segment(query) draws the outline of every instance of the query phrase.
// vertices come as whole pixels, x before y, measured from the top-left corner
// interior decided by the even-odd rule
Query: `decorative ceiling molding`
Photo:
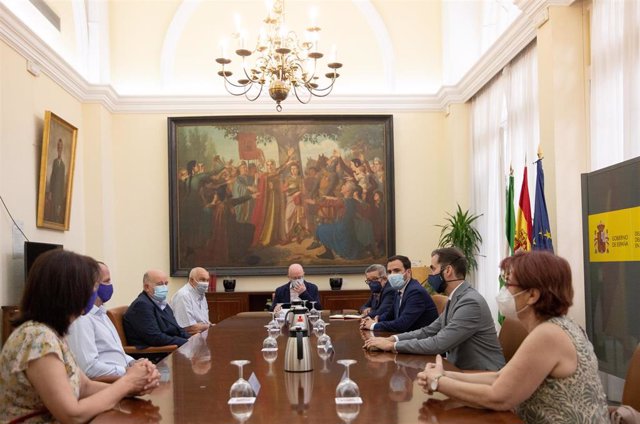
[[[4,5],[0,2],[0,38],[27,60],[37,63],[46,75],[81,102],[102,104],[111,113],[147,113],[190,114],[274,112],[273,102],[267,99],[248,104],[226,95],[208,96],[191,96],[157,95],[133,96],[119,94],[109,85],[91,84],[37,36]],[[515,3],[524,11],[494,44],[491,48],[487,50],[456,85],[441,87],[437,94],[415,95],[358,95],[342,96],[334,94],[329,98],[315,99],[311,104],[303,105],[285,102],[284,107],[287,113],[385,112],[390,113],[396,112],[445,111],[450,104],[466,102],[474,95],[536,37],[535,18],[549,6],[569,6],[574,0],[519,0]]]

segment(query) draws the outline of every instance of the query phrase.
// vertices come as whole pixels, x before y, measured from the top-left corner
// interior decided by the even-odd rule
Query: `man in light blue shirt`
[[[111,297],[113,290],[109,269],[105,264],[99,262],[102,273],[102,278],[94,306],[86,315],[82,315],[71,324],[67,337],[67,342],[78,364],[87,376],[94,380],[113,382],[125,373],[127,367],[136,360],[125,353],[116,329],[108,317],[103,303],[107,302]]]
[[[174,313],[175,318],[179,325],[190,335],[197,334],[207,330],[212,325],[209,320],[209,311],[205,293],[207,292],[209,284],[209,274],[207,270],[197,266],[190,271],[188,282],[180,289],[174,295],[171,300],[170,305]]]

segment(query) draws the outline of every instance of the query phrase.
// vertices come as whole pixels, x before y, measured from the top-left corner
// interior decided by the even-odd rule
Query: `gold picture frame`
[[[37,222],[37,227],[47,228],[64,231],[69,229],[70,213],[77,137],[78,129],[66,121],[50,111],[45,111],[41,156],[38,197]]]

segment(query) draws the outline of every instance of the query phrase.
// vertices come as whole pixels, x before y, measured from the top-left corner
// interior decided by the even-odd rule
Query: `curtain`
[[[502,77],[496,77],[490,85],[484,88],[472,101],[471,109],[472,133],[472,212],[482,216],[476,221],[478,230],[483,240],[477,260],[478,268],[474,275],[475,287],[487,300],[493,316],[497,318],[497,306],[494,300],[498,292],[498,266],[501,254],[504,250],[504,224],[502,224],[504,212],[504,188],[502,166],[501,147],[504,134],[504,122],[505,100]]]
[[[539,143],[539,130],[536,44],[532,44],[513,60],[511,64],[473,99],[471,108],[472,142],[472,212],[483,215],[477,222],[477,228],[483,238],[475,279],[476,289],[486,298],[493,315],[497,318],[497,307],[495,299],[499,289],[499,261],[507,255],[507,245],[505,233],[505,199],[506,185],[510,166],[514,167],[515,185],[515,200],[519,199],[526,153],[528,166],[536,159],[535,153]],[[535,194],[535,167],[529,166],[529,192]]]
[[[640,142],[638,138],[640,134],[640,2],[633,0],[612,1],[608,0],[594,0],[591,29],[591,170],[599,169],[640,155]]]

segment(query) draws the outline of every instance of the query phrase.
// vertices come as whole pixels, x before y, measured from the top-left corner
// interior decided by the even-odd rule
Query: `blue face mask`
[[[104,303],[108,302],[112,296],[113,292],[113,288],[112,284],[105,284],[101,283],[98,288],[97,293],[97,295],[102,301]]]
[[[84,315],[85,315],[90,312],[93,307],[98,294],[97,291],[93,291],[91,296],[87,304],[84,309],[83,314]]]
[[[388,277],[388,281],[392,288],[396,290],[400,290],[404,285],[405,284],[404,277],[404,273],[400,273],[398,274],[390,274]]]
[[[443,276],[443,272],[441,271],[440,273],[428,276],[428,283],[431,287],[436,293],[444,293],[445,290],[447,285],[446,281],[445,281]]]
[[[370,289],[372,293],[380,293],[382,290],[382,285],[380,281],[369,281],[369,289]]]
[[[157,301],[160,302],[164,302],[166,299],[168,293],[168,289],[167,285],[162,285],[160,286],[156,286],[155,285],[153,298]]]

